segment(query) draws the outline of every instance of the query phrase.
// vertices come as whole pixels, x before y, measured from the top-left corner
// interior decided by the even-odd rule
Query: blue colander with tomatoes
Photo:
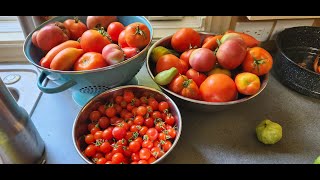
[[[153,34],[153,28],[149,21],[144,16],[116,16],[117,22],[119,22],[126,27],[133,23],[142,23],[149,31],[149,33],[144,33],[142,26],[136,34],[145,36],[148,41],[143,45],[132,42],[127,42],[135,45],[140,48],[139,52],[131,57],[119,62],[104,67],[100,67],[93,69],[86,69],[87,61],[83,61],[82,66],[85,66],[76,71],[72,69],[66,70],[53,69],[47,66],[41,65],[41,61],[45,56],[49,52],[36,46],[32,41],[32,37],[34,33],[40,30],[47,25],[57,22],[61,22],[62,23],[69,19],[73,19],[75,16],[57,16],[45,22],[39,26],[26,37],[23,48],[25,56],[30,63],[40,69],[41,73],[37,81],[38,88],[45,93],[58,93],[70,89],[72,92],[72,96],[76,103],[82,106],[90,99],[96,95],[109,89],[134,82],[135,78],[134,78],[141,68],[146,58],[148,49],[151,43]],[[57,85],[54,87],[45,87],[44,82],[47,78],[52,81]],[[87,23],[88,16],[78,16],[77,19],[89,26]],[[42,41],[43,46],[49,45],[51,41]],[[100,42],[96,41],[92,43],[96,45]],[[80,44],[82,37],[80,37]],[[134,35],[136,33],[132,31]]]

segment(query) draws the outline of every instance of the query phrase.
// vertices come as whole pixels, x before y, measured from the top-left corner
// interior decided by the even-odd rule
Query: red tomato
[[[106,37],[106,32],[94,30],[86,30],[82,35],[80,41],[81,48],[86,52],[93,52],[102,53],[102,50],[106,45],[111,43],[107,36]]]
[[[188,69],[190,66],[189,60],[191,53],[196,49],[192,49],[188,50],[184,52],[180,55],[180,59],[184,61],[188,64]]]
[[[70,34],[70,39],[77,40],[79,39],[77,38],[80,38],[85,31],[88,30],[87,26],[76,17],[73,19],[69,19],[65,20],[63,24],[64,24],[65,27],[69,30]]]
[[[119,140],[125,137],[126,136],[126,132],[125,128],[117,126],[113,128],[112,133],[113,137],[117,140]]]
[[[140,159],[142,160],[146,160],[150,158],[151,154],[150,150],[146,148],[142,148],[139,152]]]
[[[201,44],[201,38],[199,33],[193,29],[191,28],[183,28],[174,33],[174,34],[171,39],[171,44],[174,50],[181,53],[190,49],[195,48],[199,48]]]
[[[198,72],[195,70],[191,68],[191,69],[188,70],[185,75],[190,79],[191,79],[196,83],[199,88],[202,83],[207,77],[205,74]]]
[[[154,128],[149,128],[146,133],[147,137],[148,135],[149,140],[153,141],[157,139],[158,137],[158,131]]]
[[[235,100],[237,96],[237,89],[235,83],[232,78],[224,74],[214,74],[207,77],[207,79],[201,84],[200,88],[200,92],[201,96],[204,101],[213,102],[225,102]]]
[[[122,23],[118,22],[113,22],[111,23],[110,23],[107,29],[108,34],[110,35],[111,39],[114,43],[117,43],[118,41],[119,36],[121,32],[125,29],[125,27]]]
[[[236,87],[237,87],[239,93],[246,95],[253,95],[257,93],[260,89],[260,84],[261,86],[260,80],[258,76],[252,73],[246,72],[245,72],[238,74],[235,78]]]
[[[269,52],[264,49],[260,47],[253,47],[255,48],[250,48],[247,52],[246,56],[242,64],[243,71],[248,72],[250,72],[259,76],[267,74],[271,69],[273,65],[273,59]]]
[[[117,17],[115,16],[88,16],[87,19],[86,23],[88,27],[88,29],[98,28],[102,27],[106,30],[110,23],[116,21],[117,21]]]
[[[173,125],[175,124],[175,120],[174,116],[170,113],[166,116],[165,121],[165,123],[172,126]]]
[[[76,61],[76,62],[74,65],[74,70],[77,71],[88,70],[100,68],[105,67],[108,65],[101,54],[100,53],[92,52],[88,52],[84,54]]]
[[[170,90],[185,97],[187,97],[193,99],[199,99],[199,89],[197,85],[192,79],[188,79],[187,76],[183,75],[178,75],[172,80],[168,87]]]
[[[165,70],[167,70],[171,68],[172,67],[176,67],[180,74],[185,74],[185,73],[187,70],[186,64],[182,64],[183,60],[180,59],[172,54],[168,54],[161,56],[158,60],[156,66],[156,73],[159,73]]]
[[[138,54],[140,51],[138,48],[130,47],[126,47],[122,48],[122,50],[125,55],[125,59],[128,59]]]
[[[91,134],[89,134],[85,136],[85,142],[88,144],[93,144],[95,141],[94,136]]]
[[[150,31],[146,25],[142,23],[138,22],[136,22],[128,25],[125,29],[125,39],[127,43],[130,47],[135,47],[141,50],[150,43]]]
[[[92,111],[89,116],[89,118],[92,122],[97,121],[98,121],[101,116],[101,113],[98,111]]]
[[[129,47],[129,46],[126,41],[125,38],[125,30],[124,30],[119,34],[118,41],[118,45],[122,48]]]
[[[125,161],[125,156],[121,153],[116,153],[112,156],[112,160],[111,160],[113,164],[118,164],[126,162]]]
[[[99,127],[103,129],[106,129],[110,124],[110,119],[104,116],[102,117],[98,120]]]

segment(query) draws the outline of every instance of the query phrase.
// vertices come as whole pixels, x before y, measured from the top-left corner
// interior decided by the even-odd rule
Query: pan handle
[[[44,80],[47,76],[47,74],[46,74],[42,71],[39,77],[38,78],[37,85],[38,87],[42,92],[51,94],[52,93],[58,93],[68,89],[69,88],[77,84],[75,81],[71,80],[70,80],[67,82],[57,87],[51,88],[46,87],[42,86],[42,84]]]

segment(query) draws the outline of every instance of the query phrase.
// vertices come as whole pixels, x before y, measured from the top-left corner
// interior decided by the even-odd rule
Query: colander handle
[[[76,84],[78,83],[74,82],[76,81],[70,80],[67,82],[57,87],[51,88],[49,88],[42,86],[42,84],[44,80],[47,76],[47,74],[46,74],[42,71],[39,77],[38,76],[38,80],[37,85],[40,90],[45,93],[58,93],[68,89],[69,88],[75,85]]]

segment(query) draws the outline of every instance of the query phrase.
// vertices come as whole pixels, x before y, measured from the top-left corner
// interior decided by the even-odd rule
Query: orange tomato
[[[188,70],[188,66],[185,62],[174,55],[172,54],[168,54],[161,56],[158,60],[156,66],[156,72],[157,74],[165,70],[167,70],[171,68],[172,67],[176,67],[178,70],[180,74],[186,74],[184,73]]]
[[[66,48],[59,52],[53,59],[50,65],[50,68],[54,70],[71,70],[74,64],[83,53],[84,53],[82,49],[72,48]]]
[[[271,69],[273,65],[273,59],[270,53],[264,49],[260,47],[253,47],[248,50],[245,58],[242,64],[243,71],[253,73],[259,76],[267,74]]]
[[[192,79],[188,79],[187,76],[183,75],[180,74],[174,78],[168,86],[168,88],[172,91],[185,97],[187,97],[193,99],[199,99],[199,89],[197,85]]]
[[[201,84],[200,89],[200,94],[202,98],[204,101],[213,102],[226,102],[231,101],[236,99],[237,95],[237,90],[236,85],[232,78],[224,74],[213,74],[206,78],[206,80]]]
[[[214,51],[218,46],[217,40],[219,40],[224,36],[222,35],[218,35],[214,36],[206,41],[207,42],[203,43],[202,48],[206,48],[211,50]]]
[[[237,87],[239,93],[246,95],[253,95],[257,93],[260,89],[261,84],[258,76],[252,73],[246,72],[245,72],[238,74],[235,78],[236,87]]]
[[[87,26],[76,17],[73,19],[68,19],[63,22],[64,26],[69,30],[70,34],[70,39],[74,40],[78,40],[78,38],[80,38],[85,31],[88,30]]]
[[[135,47],[141,50],[150,43],[150,31],[146,25],[142,23],[138,22],[136,22],[128,25],[125,29],[125,40],[127,44],[131,47]]]
[[[108,65],[106,61],[104,59],[102,55],[102,54],[94,52],[88,52],[84,54],[83,54],[74,65],[74,70],[77,71],[88,70],[100,68],[105,67]]]
[[[84,51],[85,52],[93,52],[102,53],[102,49],[107,45],[111,43],[112,42],[108,39],[106,31],[102,30],[92,30],[92,29],[84,32],[81,37],[80,42],[81,47]]]
[[[74,48],[80,49],[81,47],[79,42],[72,40],[68,40],[56,46],[50,50],[40,62],[40,65],[46,68],[49,68],[51,63],[53,59],[58,53],[64,49],[73,47]]]

